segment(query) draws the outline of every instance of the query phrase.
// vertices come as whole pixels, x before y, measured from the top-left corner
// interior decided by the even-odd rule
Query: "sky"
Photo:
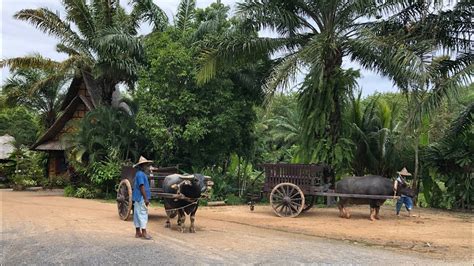
[[[0,58],[13,58],[37,53],[57,61],[64,60],[66,55],[57,53],[55,47],[58,42],[56,38],[49,36],[28,23],[24,21],[14,20],[13,15],[18,11],[24,9],[34,9],[44,7],[59,13],[60,17],[64,19],[65,13],[59,0],[0,0],[1,21],[0,22],[1,33],[0,37],[2,46]],[[343,66],[361,70],[361,77],[358,81],[359,86],[363,96],[371,95],[376,92],[393,92],[397,91],[390,80],[379,75],[371,71],[364,70],[356,63],[344,60]],[[172,18],[176,11],[179,1],[177,0],[154,0],[155,3],[167,13],[168,17]],[[9,68],[2,68],[0,80],[2,84],[9,75]],[[197,6],[202,8],[207,6],[215,0],[197,0]],[[237,0],[221,0],[221,2],[234,8]],[[141,33],[148,33],[150,29],[147,24],[142,26]],[[129,0],[121,0],[122,5],[126,4]]]

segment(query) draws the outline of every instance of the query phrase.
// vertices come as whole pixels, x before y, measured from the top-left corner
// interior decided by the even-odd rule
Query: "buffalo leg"
[[[374,210],[376,209],[371,207],[370,210],[370,220],[374,221],[375,219],[375,213],[376,211]]]
[[[180,229],[180,230],[183,234],[185,231],[185,223],[186,215],[183,210],[179,210],[178,217],[178,225]]]
[[[344,208],[344,206],[342,204],[338,204],[338,208],[340,213],[340,217],[343,218],[345,217]]]
[[[380,218],[379,214],[380,208],[380,206],[379,206],[375,208],[375,219],[379,220]]]
[[[343,218],[348,218],[348,220],[351,216],[349,212],[345,207],[345,205],[349,204],[349,202],[347,199],[341,198],[338,203],[338,207],[340,212],[340,217]]]
[[[195,219],[195,215],[194,213],[190,215],[190,219],[191,223],[189,230],[190,233],[194,233],[196,232],[195,230],[194,223]]]
[[[351,218],[351,214],[350,214],[349,210],[343,207],[343,211],[345,214],[345,218],[350,219]]]
[[[191,222],[189,230],[190,233],[194,233],[196,232],[195,229],[194,225],[195,219],[195,215],[198,208],[197,204],[196,207],[194,209],[190,214],[190,220]]]
[[[170,222],[170,218],[168,215],[167,218],[165,225],[165,228],[171,228]]]

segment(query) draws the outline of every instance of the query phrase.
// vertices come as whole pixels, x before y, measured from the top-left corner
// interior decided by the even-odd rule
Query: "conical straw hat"
[[[401,171],[397,172],[399,174],[403,176],[412,176],[412,174],[408,172],[406,168],[404,167]]]
[[[133,166],[134,168],[141,164],[147,163],[151,163],[154,161],[150,160],[149,160],[142,156],[140,156],[139,161]]]

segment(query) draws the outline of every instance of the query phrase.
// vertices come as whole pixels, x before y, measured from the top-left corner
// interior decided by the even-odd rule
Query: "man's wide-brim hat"
[[[152,163],[154,161],[150,160],[149,160],[142,156],[140,156],[139,161],[134,165],[133,166],[134,168],[142,164],[148,163]]]
[[[397,172],[399,174],[403,176],[412,176],[412,174],[408,172],[406,168],[404,167],[401,171]]]

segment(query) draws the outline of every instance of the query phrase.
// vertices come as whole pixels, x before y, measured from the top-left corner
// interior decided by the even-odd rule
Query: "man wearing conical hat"
[[[398,217],[402,206],[403,205],[405,205],[405,207],[408,212],[408,216],[411,216],[411,211],[413,208],[413,201],[411,197],[407,195],[401,194],[400,198],[397,200],[396,207],[396,213]],[[398,174],[397,181],[397,187],[400,186],[408,186],[408,184],[404,177],[407,177],[412,175],[412,174],[408,172],[408,171],[405,167],[400,171],[396,173]]]
[[[142,156],[140,156],[139,160],[134,166],[137,170],[135,176],[132,195],[134,203],[134,223],[136,231],[135,238],[142,238],[147,240],[151,240],[153,238],[147,233],[146,228],[148,220],[148,211],[149,201],[151,197],[150,187],[147,174],[150,172],[150,166],[153,161],[149,160]]]

